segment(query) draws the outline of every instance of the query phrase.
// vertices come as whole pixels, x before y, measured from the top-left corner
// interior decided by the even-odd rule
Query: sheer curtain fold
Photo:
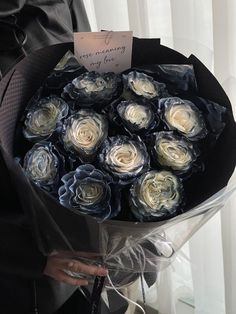
[[[179,51],[187,56],[194,54],[213,72],[225,89],[231,100],[235,113],[236,107],[236,38],[235,34],[236,24],[236,0],[230,0],[115,0],[84,0],[93,32],[103,29],[114,30],[133,30],[135,36],[146,38],[161,38],[161,43]],[[236,314],[236,301],[234,297],[236,293],[236,232],[234,226],[236,219],[235,205],[236,201],[236,195],[226,204],[225,208],[200,229],[183,249],[185,258],[179,257],[172,266],[160,274],[158,286],[152,288],[148,294],[150,303],[154,303],[162,314],[182,314],[176,306],[177,300],[181,298],[195,306],[195,314]]]

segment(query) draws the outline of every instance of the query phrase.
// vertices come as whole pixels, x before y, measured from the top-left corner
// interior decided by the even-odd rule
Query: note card
[[[132,31],[103,31],[101,32],[82,32],[74,33],[74,48],[75,54],[80,64],[84,65],[89,71],[96,71],[100,73],[105,72],[113,72],[118,73],[123,71],[131,67],[132,47],[132,43],[133,35]]]

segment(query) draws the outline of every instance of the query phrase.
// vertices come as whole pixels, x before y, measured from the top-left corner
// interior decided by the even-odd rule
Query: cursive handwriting
[[[101,50],[96,52],[95,54],[97,55],[110,53],[113,52],[121,52],[119,53],[124,54],[126,49],[126,47],[124,46],[118,46],[120,47],[115,47]]]

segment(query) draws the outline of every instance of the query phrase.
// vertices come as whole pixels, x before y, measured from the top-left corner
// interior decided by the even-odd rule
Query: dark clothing
[[[76,288],[55,281],[43,275],[43,271],[47,258],[41,254],[33,237],[27,219],[22,210],[2,156],[0,154],[0,197],[1,201],[0,214],[0,314],[20,313],[25,314],[32,312],[37,305],[40,314],[49,314],[55,312],[74,292]],[[78,0],[73,1],[69,0],[0,0],[0,71],[5,78],[0,82],[0,100],[8,80],[7,72],[21,59],[30,52],[45,46],[65,42],[73,41],[73,31],[89,31],[89,25],[82,1]],[[75,301],[81,295],[76,292]],[[87,313],[82,308],[81,313]],[[77,311],[67,311],[72,313]]]
[[[63,42],[68,42],[73,41],[73,31],[89,31],[90,29],[88,20],[82,0],[9,0],[0,0],[0,70],[4,76],[9,70],[15,64],[26,54],[43,47]],[[24,42],[24,34],[28,37],[22,48],[21,47],[22,42]]]

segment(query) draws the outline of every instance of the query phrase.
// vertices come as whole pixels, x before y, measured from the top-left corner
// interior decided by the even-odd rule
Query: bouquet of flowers
[[[88,263],[104,263],[110,270],[117,286],[130,282],[136,273],[157,272],[169,265],[182,245],[211,217],[222,207],[236,186],[234,181],[227,185],[235,166],[236,156],[235,124],[230,103],[222,88],[213,76],[195,56],[187,58],[168,48],[160,45],[153,45],[153,41],[134,40],[132,68],[120,74],[89,72],[79,64],[69,49],[71,45],[63,44],[43,49],[23,60],[11,79],[1,107],[0,122],[1,150],[14,179],[24,207],[30,217],[39,246],[45,255],[55,251],[66,251]],[[141,48],[142,60],[137,53]]]

